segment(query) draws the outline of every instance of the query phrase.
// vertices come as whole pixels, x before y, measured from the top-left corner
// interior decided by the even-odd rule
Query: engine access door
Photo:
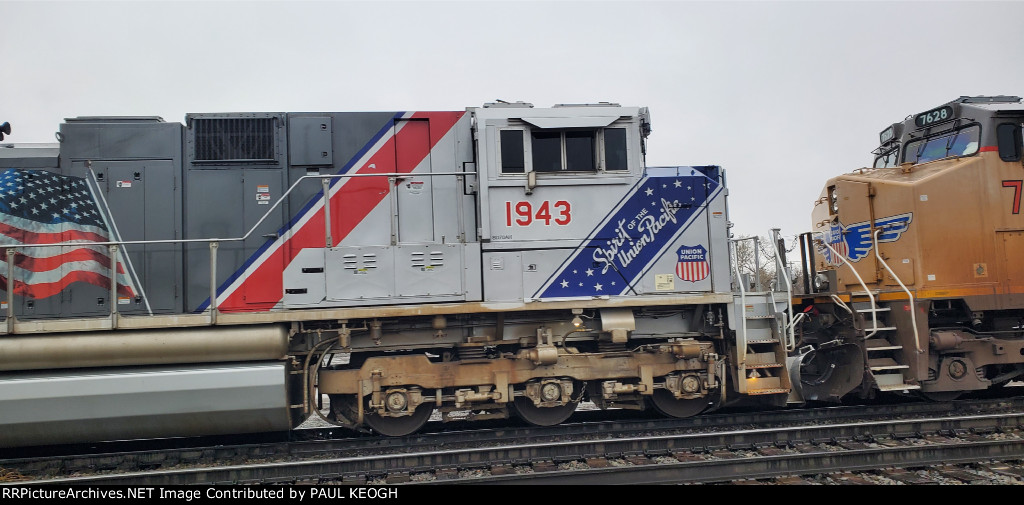
[[[871,203],[869,196],[869,187],[867,183],[843,180],[838,180],[836,186],[836,194],[839,200],[839,223],[842,241],[833,245],[850,260],[860,276],[868,283],[876,282],[877,262],[874,252],[871,226],[872,222]],[[839,283],[846,286],[860,286],[857,279],[848,268],[840,268],[837,272]],[[853,290],[863,289],[858,287]]]
[[[169,160],[138,160],[134,161],[93,161],[91,165],[99,190],[95,204],[103,216],[110,240],[137,241],[171,240],[180,239],[180,183],[174,163]],[[117,299],[118,311],[125,313],[171,312],[180,310],[182,245],[173,243],[127,244],[121,247],[117,276],[121,285]],[[77,314],[109,312],[109,292],[101,290],[90,296],[75,296],[72,302],[73,312]]]

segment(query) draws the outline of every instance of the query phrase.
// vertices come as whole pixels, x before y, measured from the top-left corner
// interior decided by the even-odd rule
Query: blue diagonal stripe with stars
[[[610,218],[604,220],[542,286],[533,298],[543,298],[618,295],[627,292],[653,261],[665,254],[666,246],[685,229],[692,217],[701,211],[720,189],[717,173],[718,167],[674,167],[648,170],[647,175],[636,184],[612,212]],[[711,172],[715,177],[705,176],[705,171]]]

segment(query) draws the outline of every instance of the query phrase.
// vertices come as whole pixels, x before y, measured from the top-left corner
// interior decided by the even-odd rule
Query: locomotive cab
[[[1019,331],[1024,311],[1024,272],[1018,259],[1024,252],[1024,217],[1020,213],[1021,181],[1024,177],[1021,159],[1024,104],[1019,97],[962,97],[883,129],[872,168],[865,168],[828,180],[812,210],[813,243],[804,259],[810,295],[802,303],[825,310],[834,321],[849,321],[827,333],[841,341],[861,342],[865,384],[867,390],[896,391],[919,390],[929,396],[946,398],[966,391],[1004,384],[1022,371],[1024,345]]]

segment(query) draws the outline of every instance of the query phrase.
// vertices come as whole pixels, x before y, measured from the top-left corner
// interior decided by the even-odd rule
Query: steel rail
[[[976,441],[833,451],[806,452],[770,456],[742,457],[713,460],[623,466],[515,474],[424,482],[423,484],[454,484],[461,483],[484,484],[666,484],[726,482],[786,476],[874,470],[882,468],[903,468],[970,463],[988,460],[1018,459],[1024,456],[1024,440]]]
[[[494,429],[453,430],[433,433],[429,431],[403,438],[385,437],[364,437],[332,438],[337,428],[298,430],[294,435],[309,438],[301,440],[238,444],[205,438],[196,439],[196,444],[189,445],[178,439],[171,450],[132,448],[151,442],[127,443],[128,449],[118,452],[111,451],[110,447],[126,446],[115,443],[100,445],[100,452],[92,454],[74,454],[0,459],[0,468],[16,469],[25,473],[55,475],[98,468],[135,466],[153,468],[199,460],[223,458],[288,456],[315,457],[319,455],[372,450],[377,452],[442,446],[450,447],[515,440],[546,440],[572,436],[604,436],[626,433],[680,430],[721,429],[739,426],[811,423],[825,420],[877,418],[883,416],[914,416],[947,414],[955,412],[1024,409],[1024,397],[988,400],[968,400],[890,405],[839,406],[823,408],[746,413],[721,413],[684,419],[661,418],[649,419],[626,419],[573,422],[545,428],[529,427],[505,427]],[[589,414],[604,415],[599,411],[576,413],[577,421],[588,418]],[[624,415],[633,414],[623,410]]]
[[[676,451],[711,450],[740,446],[751,447],[812,441],[872,437],[918,436],[922,433],[962,430],[1018,429],[1024,422],[1024,412],[994,414],[938,417],[906,420],[885,420],[756,429],[744,429],[707,433],[647,434],[619,437],[600,436],[582,440],[548,441],[460,448],[444,447],[435,450],[268,463],[216,466],[41,480],[37,483],[134,485],[139,484],[169,485],[207,483],[255,483],[315,480],[350,475],[379,475],[433,471],[439,468],[474,468],[541,461],[568,461],[599,457],[617,457],[642,454],[670,454]],[[1024,455],[1024,440],[1017,440],[1018,452],[1013,455]],[[513,477],[494,476],[495,482]],[[644,465],[653,470],[657,466]],[[473,478],[471,482],[485,482]]]

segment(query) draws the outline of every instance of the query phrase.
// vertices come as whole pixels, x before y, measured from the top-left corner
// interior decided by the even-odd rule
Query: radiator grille
[[[271,162],[276,160],[274,118],[197,118],[193,120],[194,134],[194,161],[201,162],[243,162]]]

